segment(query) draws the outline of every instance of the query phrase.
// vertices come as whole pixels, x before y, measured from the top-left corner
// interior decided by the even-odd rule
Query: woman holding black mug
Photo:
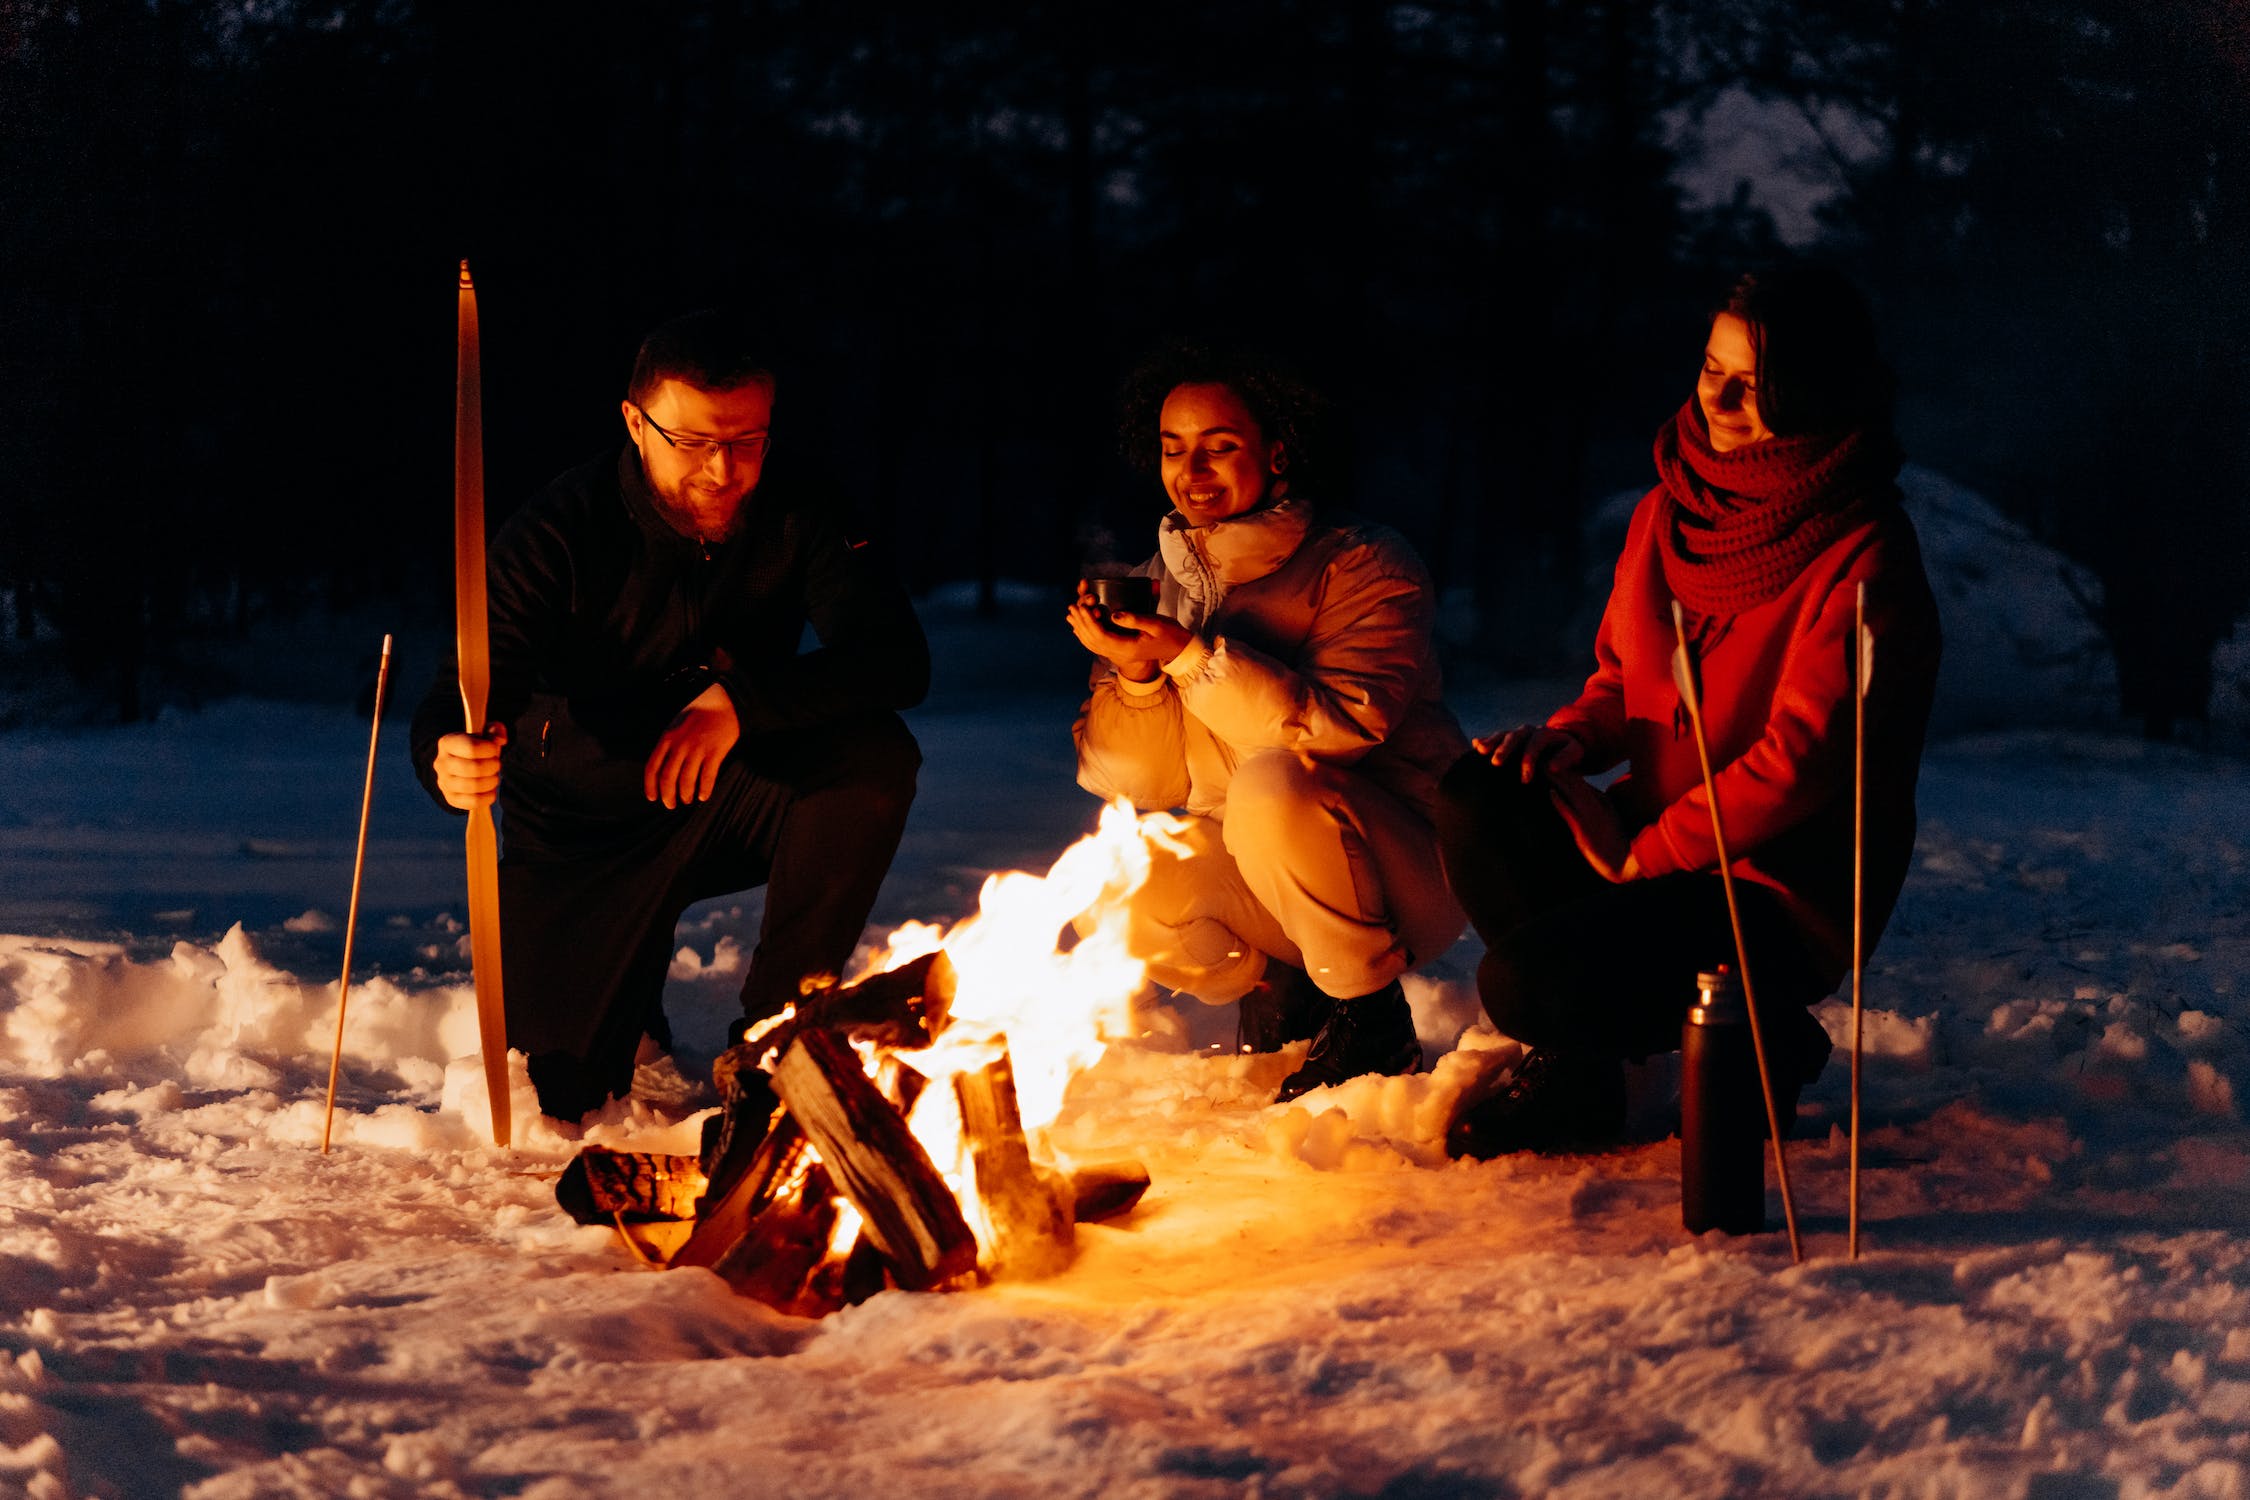
[[[1282,1084],[1281,1100],[1361,1074],[1413,1072],[1422,1056],[1399,976],[1451,946],[1464,922],[1438,870],[1432,812],[1439,778],[1468,742],[1440,697],[1431,584],[1420,560],[1397,532],[1320,515],[1299,483],[1317,444],[1318,397],[1272,362],[1244,352],[1180,346],[1160,351],[1127,382],[1122,433],[1129,460],[1158,471],[1169,506],[1158,527],[1158,555],[1137,572],[1157,585],[1153,612],[1111,608],[1084,585],[1068,613],[1069,628],[1096,658],[1091,693],[1075,726],[1080,784],[1100,796],[1188,814],[1178,850],[1162,852],[1132,906],[1131,944],[1155,980],[1214,1005],[1239,1000],[1238,1040],[1243,1051],[1268,1052],[1309,1037],[1307,1061]]]
[[[1882,930],[1906,875],[1915,832],[1914,792],[1940,648],[1937,612],[1895,478],[1902,457],[1892,429],[1892,383],[1864,300],[1839,274],[1796,266],[1740,279],[1712,319],[1695,393],[1656,437],[1657,483],[1634,512],[1595,645],[1597,667],[1577,699],[1543,723],[1490,734],[1445,777],[1439,819],[1447,877],[1488,947],[1477,978],[1494,1025],[1533,1049],[1505,1088],[1457,1119],[1447,1143],[1455,1156],[1588,1149],[1616,1142],[1626,1120],[1621,1061],[1676,1049],[1699,972],[1736,958],[1697,747],[1672,671],[1675,599],[1682,605],[1749,958],[1783,1122],[1830,1052],[1825,1032],[1806,1011],[1850,969],[1852,940],[1855,608],[1861,585],[1877,646],[1867,699],[1865,910],[1869,945]],[[1629,767],[1602,791],[1586,778]]]

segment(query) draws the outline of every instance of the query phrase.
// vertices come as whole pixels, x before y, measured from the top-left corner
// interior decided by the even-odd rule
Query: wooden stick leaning
[[[475,292],[467,260],[462,260],[458,288],[455,537],[458,672],[467,732],[475,736],[484,732],[490,685],[482,465],[480,338]],[[503,1148],[512,1143],[497,874],[497,835],[489,806],[469,811],[466,834],[467,880],[473,980],[494,1144]]]
[[[1689,655],[1683,609],[1676,599],[1671,605],[1677,643],[1672,660],[1672,675],[1691,722],[1709,808],[1718,865],[1726,901],[1751,1032],[1793,1262],[1802,1264],[1803,1256],[1772,1079],[1733,880],[1703,718]]]
[[[373,711],[344,940],[338,1011],[320,1150],[325,1156],[330,1148],[332,1120],[338,1080],[351,975],[351,968],[373,792],[381,718],[384,707],[393,642],[389,633],[383,638],[374,697]]]
[[[1848,1204],[1848,1256],[1856,1261],[1860,1253],[1862,1020],[1863,1016],[1865,838],[1864,833],[1866,701],[1872,673],[1874,639],[1866,621],[1866,583],[1857,584],[1855,602],[1855,722],[1853,820],[1852,1050],[1850,1072]]]

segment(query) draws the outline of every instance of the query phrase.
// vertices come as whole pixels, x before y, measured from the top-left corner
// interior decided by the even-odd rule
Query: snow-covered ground
[[[1057,1279],[947,1296],[886,1293],[818,1324],[781,1318],[698,1271],[653,1273],[555,1208],[552,1181],[578,1142],[540,1125],[510,1153],[486,1146],[461,945],[457,829],[423,800],[387,731],[334,1154],[317,1151],[365,724],[339,711],[240,703],[128,731],[0,736],[0,933],[0,1022],[0,1491],[40,1496],[731,1495],[2250,1495],[2250,913],[2250,775],[2241,763],[2068,730],[2001,732],[1937,743],[1923,773],[1924,834],[1903,906],[1870,972],[1868,1254],[1843,1259],[1842,1064],[1810,1092],[1792,1159],[1809,1260],[1793,1269],[1782,1236],[1688,1238],[1679,1227],[1674,1140],[1589,1157],[1449,1165],[1435,1145],[1459,1088],[1514,1052],[1474,1022],[1472,941],[1410,985],[1434,1071],[1263,1105],[1287,1062],[1197,1051],[1231,1024],[1198,1008],[1083,1077],[1057,1133],[1066,1150],[1138,1154],[1156,1185],[1129,1218],[1083,1230],[1077,1262]],[[921,798],[877,922],[962,916],[988,870],[1045,864],[1096,811],[1070,783],[1067,729],[1077,668],[1043,605],[1008,629],[948,624],[939,651],[960,666],[915,724],[927,756]],[[691,912],[669,995],[691,1074],[719,1042],[756,897]],[[693,1100],[675,1088],[611,1110],[586,1138],[687,1150]],[[1560,688],[1526,685],[1456,694],[1478,727],[1538,713]],[[1659,1112],[1666,1078],[1653,1067],[1636,1084]]]

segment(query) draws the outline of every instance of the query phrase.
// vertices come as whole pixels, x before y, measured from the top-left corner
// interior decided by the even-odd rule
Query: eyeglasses
[[[769,434],[761,433],[729,439],[717,439],[674,434],[655,422],[639,403],[633,403],[648,427],[656,431],[668,445],[685,457],[699,464],[706,462],[714,452],[724,448],[735,461],[754,461],[762,458],[769,444]]]

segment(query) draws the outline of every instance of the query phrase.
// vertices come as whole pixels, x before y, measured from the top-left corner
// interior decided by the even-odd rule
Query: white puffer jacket
[[[1427,570],[1403,537],[1383,526],[1317,524],[1306,501],[1292,499],[1203,528],[1189,528],[1175,511],[1159,527],[1160,554],[1143,569],[1160,580],[1159,610],[1196,632],[1196,639],[1149,685],[1118,678],[1107,662],[1096,663],[1092,692],[1074,728],[1081,786],[1107,799],[1122,795],[1144,810],[1174,808],[1223,819],[1228,785],[1241,758],[1264,749],[1288,749],[1325,763],[1351,765],[1429,819],[1439,777],[1469,746],[1444,702],[1432,638],[1435,598]]]

